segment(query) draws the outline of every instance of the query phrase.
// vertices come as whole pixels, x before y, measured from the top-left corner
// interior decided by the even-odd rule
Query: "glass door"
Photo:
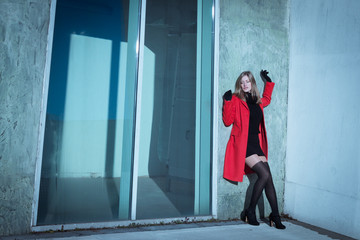
[[[213,0],[57,0],[44,138],[38,207],[36,225],[47,225],[177,217],[211,215],[211,147],[212,118]],[[143,23],[144,41],[140,44],[140,19],[146,17]]]
[[[211,154],[212,62],[212,28],[213,24],[212,15],[213,1],[175,0],[146,0],[146,13],[143,61],[143,75],[140,92],[141,96],[139,107],[141,117],[138,121],[139,129],[139,144],[138,165],[136,219],[142,219],[172,217],[180,217],[211,214],[210,200],[211,192]]]
[[[139,25],[139,1],[119,0],[57,0],[47,107],[39,199],[37,221],[37,225],[107,221],[129,218],[131,196],[134,120],[136,76],[138,59],[136,51]]]

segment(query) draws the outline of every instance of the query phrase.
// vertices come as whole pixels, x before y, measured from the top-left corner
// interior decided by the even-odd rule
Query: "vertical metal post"
[[[140,12],[141,0],[130,0],[129,9],[128,35],[127,58],[126,75],[125,96],[124,117],[123,140],[121,171],[121,177],[119,195],[119,219],[130,219],[132,193],[133,167],[134,145],[134,139],[135,131],[134,131],[136,115],[136,107],[137,97],[136,93],[138,73],[138,56],[139,42],[140,20]]]
[[[138,71],[137,99],[136,112],[135,134],[134,145],[134,161],[132,187],[131,215],[131,220],[136,220],[137,193],[138,185],[138,173],[139,153],[139,149],[140,135],[139,137],[140,129],[141,97],[142,88],[143,74],[144,47],[145,30],[146,8],[146,0],[142,0],[141,6],[140,31],[138,53],[139,58]]]
[[[207,215],[210,213],[211,203],[211,173],[212,143],[211,141],[212,137],[211,133],[212,129],[212,96],[213,52],[213,0],[198,0],[197,43],[197,75],[196,96],[196,130],[195,141],[196,145],[195,170],[195,215]]]

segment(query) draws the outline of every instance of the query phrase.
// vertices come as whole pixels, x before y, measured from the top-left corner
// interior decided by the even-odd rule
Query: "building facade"
[[[295,170],[307,168],[291,161],[287,155],[300,156],[304,150],[296,148],[294,131],[304,131],[289,103],[296,107],[303,102],[287,94],[302,95],[293,83],[300,80],[298,64],[303,63],[302,50],[312,51],[311,44],[330,32],[314,30],[307,32],[309,38],[302,38],[302,21],[311,15],[311,4],[306,1],[188,0],[123,0],[90,1],[48,0],[0,0],[0,7],[0,191],[0,236],[40,231],[79,228],[125,226],[134,223],[151,223],[216,219],[238,219],[249,201],[251,188],[256,179],[253,175],[247,176],[242,183],[234,184],[222,179],[222,171],[226,145],[231,130],[222,124],[222,94],[232,88],[240,72],[250,69],[258,80],[260,69],[268,69],[275,84],[271,105],[264,110],[269,143],[269,159],[281,211],[295,218],[319,225],[331,209],[331,204],[324,205],[317,217],[309,218],[313,210],[310,204],[293,190],[314,193],[312,186],[304,190]],[[346,9],[348,18],[341,23],[357,30],[347,52],[359,52],[356,42],[360,34],[357,23],[359,19],[354,11],[360,7],[355,0]],[[331,29],[326,23],[330,18],[334,24],[340,15],[322,13],[311,19],[315,27]],[[343,228],[335,230],[343,234],[356,237],[360,233],[355,230],[359,223],[358,218],[354,215],[355,226],[346,226],[346,219],[340,218]],[[336,12],[341,1],[319,1],[315,8]],[[267,202],[263,199],[259,203],[259,216],[266,216],[271,212]],[[352,206],[359,206],[359,197],[344,191],[343,196],[350,195]],[[332,230],[334,223],[325,221],[321,226]],[[334,45],[326,44],[322,48],[324,53]],[[336,40],[342,43],[349,41],[344,36]],[[257,81],[259,90],[263,89],[262,81]],[[328,65],[319,65],[319,73]],[[336,201],[338,195],[333,194],[331,200]],[[299,115],[308,116],[304,109]],[[351,66],[355,66],[358,61],[356,57]]]
[[[249,196],[245,194],[253,178],[246,179],[244,183],[234,185],[222,179],[223,156],[230,129],[224,127],[221,121],[222,92],[233,86],[239,72],[249,68],[257,74],[262,66],[272,69],[274,79],[279,79],[273,105],[267,112],[270,143],[278,146],[276,151],[270,151],[270,158],[274,158],[274,173],[282,208],[284,171],[287,81],[288,69],[288,1],[280,2],[270,8],[250,2],[241,4],[235,1],[120,1],[116,0],[98,1],[58,1],[2,1],[2,93],[2,113],[1,201],[1,233],[5,235],[53,229],[126,225],[131,223],[218,218],[223,219],[238,218]],[[271,23],[263,16],[270,10],[280,16]],[[260,215],[268,214],[266,200],[260,208]],[[271,51],[277,54],[280,61],[267,57]]]

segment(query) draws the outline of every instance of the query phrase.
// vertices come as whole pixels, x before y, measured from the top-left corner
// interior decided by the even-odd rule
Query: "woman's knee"
[[[270,178],[271,180],[271,175],[270,171],[268,171],[267,167],[266,170],[264,174],[264,178],[266,179],[267,182]]]
[[[259,169],[258,173],[258,177],[264,180],[264,181],[268,181],[271,177],[271,172],[270,174],[269,168],[267,168],[265,163],[261,161],[261,162],[258,163],[257,166]]]

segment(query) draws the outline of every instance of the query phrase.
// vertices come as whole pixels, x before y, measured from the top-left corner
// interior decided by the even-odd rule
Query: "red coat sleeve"
[[[263,107],[265,107],[269,105],[271,101],[272,92],[275,84],[274,82],[266,82],[263,93],[262,99],[261,99]]]
[[[232,100],[228,101],[224,100],[222,116],[223,120],[225,126],[231,126],[229,125],[233,124],[235,117],[235,108],[234,101],[234,97],[233,95]]]

